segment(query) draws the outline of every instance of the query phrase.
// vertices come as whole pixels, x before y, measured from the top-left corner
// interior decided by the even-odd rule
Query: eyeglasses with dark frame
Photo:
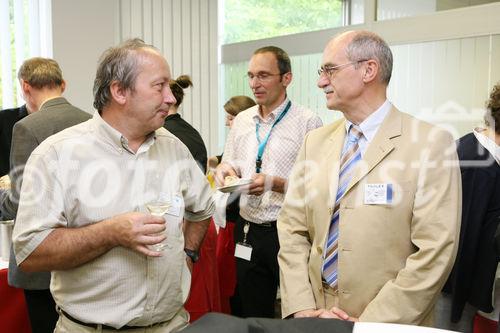
[[[250,72],[246,74],[246,75],[249,81],[251,81],[255,78],[260,82],[266,82],[270,80],[272,76],[281,76],[287,73],[278,73],[276,74],[264,72],[260,72],[256,74],[250,73]]]
[[[317,71],[319,76],[321,76],[324,74],[328,77],[332,77],[334,73],[339,71],[343,68],[349,65],[357,64],[358,63],[367,61],[370,59],[361,59],[363,60],[359,60],[346,63],[340,65],[332,66],[328,65],[322,66]]]

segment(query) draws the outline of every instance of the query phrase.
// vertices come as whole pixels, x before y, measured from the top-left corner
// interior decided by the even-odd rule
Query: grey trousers
[[[460,321],[456,323],[450,322],[451,312],[451,296],[443,293],[442,292],[438,299],[435,309],[435,328],[450,330],[460,332],[469,333],[473,333],[473,320],[477,310],[476,308],[468,304],[466,304]]]

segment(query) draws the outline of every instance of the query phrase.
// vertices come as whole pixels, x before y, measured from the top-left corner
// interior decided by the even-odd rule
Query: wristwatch
[[[196,263],[199,259],[200,256],[198,251],[193,250],[186,248],[184,248],[184,250],[186,254],[191,260],[194,263]]]

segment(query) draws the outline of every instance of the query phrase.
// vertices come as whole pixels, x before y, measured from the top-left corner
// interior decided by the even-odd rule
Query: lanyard
[[[262,159],[263,154],[271,133],[274,127],[279,123],[289,110],[291,106],[291,101],[289,101],[286,106],[285,108],[275,121],[267,134],[262,142],[261,141],[259,137],[259,132],[260,124],[261,123],[257,122],[256,127],[256,137],[259,145],[258,147],[258,151],[256,161],[256,173],[261,173]]]

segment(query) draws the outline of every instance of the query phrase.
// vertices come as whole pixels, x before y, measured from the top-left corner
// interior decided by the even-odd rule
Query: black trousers
[[[33,333],[53,333],[59,316],[57,312],[55,303],[49,289],[45,290],[24,290],[24,293],[27,305],[30,322]]]
[[[277,258],[279,247],[279,243],[276,226],[276,222],[272,222],[270,226],[261,226],[251,222],[246,242],[252,246],[251,262],[240,258],[236,258],[237,282],[236,292],[241,303],[239,308],[241,317],[257,317],[274,318],[275,314],[275,306],[277,289],[279,282],[279,270]],[[236,224],[234,235],[235,243],[242,242],[243,238],[243,226],[247,221],[240,216]]]

